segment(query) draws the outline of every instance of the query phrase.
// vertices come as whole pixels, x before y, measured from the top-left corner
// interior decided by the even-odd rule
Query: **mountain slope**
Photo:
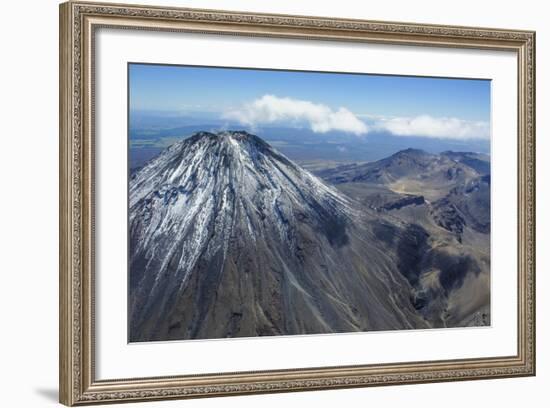
[[[381,229],[380,242],[387,244],[387,252],[397,253],[397,266],[413,287],[413,302],[420,313],[434,326],[479,325],[488,324],[490,317],[490,211],[491,204],[490,163],[488,156],[466,152],[447,152],[437,155],[408,148],[378,162],[356,165],[346,165],[318,172],[326,180],[367,209],[377,212],[381,220],[388,220]],[[409,234],[402,239],[396,239],[395,220],[408,224]]]
[[[173,145],[132,175],[130,182],[130,266],[129,285],[130,341],[139,341],[323,333],[433,327],[416,309],[411,299],[411,284],[398,267],[397,256],[379,242],[377,226],[380,222],[378,215],[357,207],[357,203],[293,163],[256,136],[244,132],[200,133]],[[396,236],[409,234],[406,223],[394,222]]]

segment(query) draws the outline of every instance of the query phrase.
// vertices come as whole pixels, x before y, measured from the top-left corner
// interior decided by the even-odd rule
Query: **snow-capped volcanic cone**
[[[130,183],[130,341],[141,341],[322,333],[390,329],[421,328],[429,326],[411,304],[409,283],[397,269],[395,260],[378,242],[378,237],[371,227],[376,218],[364,210],[358,211],[347,197],[289,160],[258,137],[242,131],[217,133],[200,132],[170,147],[132,176]]]

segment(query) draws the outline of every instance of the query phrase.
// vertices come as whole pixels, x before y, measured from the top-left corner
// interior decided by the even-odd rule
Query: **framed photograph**
[[[525,376],[535,375],[535,32],[525,31],[125,5],[70,2],[60,5],[60,402],[71,405]]]

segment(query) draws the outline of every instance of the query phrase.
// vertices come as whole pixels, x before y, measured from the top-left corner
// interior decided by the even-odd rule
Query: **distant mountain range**
[[[486,155],[449,152],[437,155],[413,149],[405,150],[376,162],[321,169],[314,176],[260,138],[244,131],[199,132],[170,146],[131,174],[129,190],[129,341],[141,341],[307,334],[487,325],[490,321],[489,294],[490,168]]]
[[[353,182],[358,182],[390,186],[392,191],[401,191],[416,192],[430,198],[434,198],[446,193],[456,185],[480,176],[490,174],[490,166],[489,157],[485,155],[472,153],[446,152],[439,154],[431,154],[422,150],[409,148],[398,152],[382,160],[361,164],[351,164],[316,172],[319,176],[333,184],[337,184]]]

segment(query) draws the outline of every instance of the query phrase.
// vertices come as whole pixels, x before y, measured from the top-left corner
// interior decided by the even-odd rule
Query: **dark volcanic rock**
[[[458,235],[462,234],[466,222],[463,217],[457,209],[451,202],[448,197],[446,197],[435,202],[432,208],[432,212],[434,219],[438,225],[445,229]]]
[[[414,205],[421,205],[425,203],[424,196],[409,195],[405,195],[405,196],[397,200],[384,204],[381,208],[385,210],[389,210],[400,209],[407,206]]]
[[[467,225],[476,231],[486,234],[490,232],[490,176],[486,175],[468,181],[457,186],[450,191],[448,195],[434,203],[433,208],[433,215],[436,222],[441,226],[447,230],[461,234],[465,226]]]

